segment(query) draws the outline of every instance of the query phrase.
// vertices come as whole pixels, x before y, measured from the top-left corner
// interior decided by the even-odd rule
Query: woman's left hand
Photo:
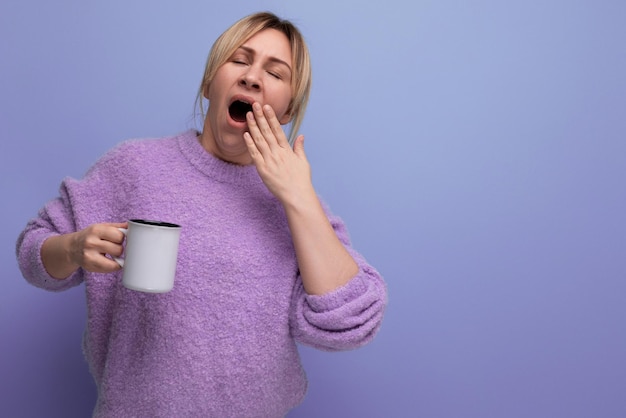
[[[262,106],[258,103],[253,103],[253,112],[248,112],[247,119],[249,131],[243,134],[250,154],[262,180],[268,188],[284,205],[292,202],[296,204],[302,198],[314,192],[311,180],[310,166],[304,151],[304,136],[300,135],[295,140],[293,151],[272,107],[268,105]]]
[[[329,292],[343,285],[358,273],[359,267],[337,236],[324,211],[312,185],[310,167],[304,152],[303,136],[298,136],[292,150],[277,118],[271,106],[254,103],[252,112],[248,112],[247,117],[249,132],[244,133],[244,138],[253,161],[264,183],[284,206],[293,242],[302,283],[307,293],[319,295]]]

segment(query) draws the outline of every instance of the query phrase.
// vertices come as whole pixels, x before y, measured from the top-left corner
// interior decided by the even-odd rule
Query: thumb
[[[294,153],[300,157],[304,157],[305,156],[304,147],[304,135],[299,135],[294,142],[294,146],[293,147]]]

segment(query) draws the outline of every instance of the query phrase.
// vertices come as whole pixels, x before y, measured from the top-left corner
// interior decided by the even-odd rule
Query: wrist
[[[319,200],[315,191],[312,185],[307,186],[285,193],[285,197],[280,200],[287,212],[296,212],[298,213],[305,212],[319,205]]]
[[[50,237],[43,242],[41,249],[41,257],[44,267],[50,276],[56,279],[62,280],[68,277],[79,268],[79,265],[72,260],[71,251],[72,234],[67,234],[63,235],[58,235]]]

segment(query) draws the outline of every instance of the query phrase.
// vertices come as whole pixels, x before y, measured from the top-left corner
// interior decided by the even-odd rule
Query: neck
[[[203,131],[198,136],[198,140],[204,149],[215,157],[226,162],[239,165],[249,165],[253,163],[252,158],[248,151],[243,138],[241,138],[240,143],[233,146],[231,151],[223,146],[219,147],[215,139],[209,122],[206,119]],[[228,145],[228,141],[223,141],[224,145]]]

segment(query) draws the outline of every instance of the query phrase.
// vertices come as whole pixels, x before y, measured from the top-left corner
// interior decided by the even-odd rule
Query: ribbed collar
[[[199,141],[198,131],[191,129],[180,134],[177,139],[180,149],[182,153],[194,167],[204,174],[220,182],[238,185],[254,185],[262,183],[255,166],[252,164],[244,166],[226,162],[217,158],[203,148]]]

